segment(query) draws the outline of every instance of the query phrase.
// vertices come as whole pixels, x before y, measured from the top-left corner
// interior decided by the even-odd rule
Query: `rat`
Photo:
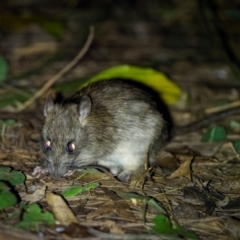
[[[112,174],[117,174],[120,181],[127,181],[133,172],[144,166],[147,157],[149,165],[153,165],[160,158],[161,152],[170,137],[186,133],[205,126],[215,121],[240,112],[239,108],[235,111],[216,114],[207,118],[180,128],[172,128],[172,124],[169,112],[166,106],[161,100],[158,94],[151,89],[138,83],[130,81],[118,79],[114,79],[91,83],[70,97],[59,103],[54,103],[51,94],[47,97],[44,109],[45,122],[42,129],[43,167],[36,167],[33,173],[36,176],[43,173],[48,172],[56,179],[66,176],[71,175],[74,170],[83,168],[91,165],[103,167],[109,169]]]
[[[91,165],[96,165],[104,167],[108,169],[114,174],[118,174],[118,179],[122,181],[127,181],[133,172],[144,166],[147,156],[150,166],[155,163],[168,138],[168,130],[161,109],[160,102],[155,94],[152,94],[139,84],[130,81],[114,79],[92,83],[65,100],[59,104],[54,102],[51,95],[48,96],[44,107],[45,122],[42,129],[42,143],[44,159],[43,164],[43,168],[45,172],[49,172],[56,180],[69,174],[73,170],[82,168]]]

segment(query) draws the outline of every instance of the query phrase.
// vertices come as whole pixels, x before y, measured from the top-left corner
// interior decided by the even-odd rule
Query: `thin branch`
[[[213,114],[217,113],[221,111],[228,110],[235,108],[239,108],[240,106],[240,100],[238,100],[233,102],[220,106],[218,106],[205,109],[205,113],[208,114]]]
[[[47,81],[43,87],[33,95],[34,96],[21,105],[17,107],[16,112],[18,112],[22,111],[32,104],[32,103],[42,95],[58,80],[65,74],[69,71],[81,60],[88,50],[91,44],[94,37],[94,28],[92,27],[90,27],[90,32],[88,36],[87,40],[84,46],[72,61],[69,63],[55,75]]]

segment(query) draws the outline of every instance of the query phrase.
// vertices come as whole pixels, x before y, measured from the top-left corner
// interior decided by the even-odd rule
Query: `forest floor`
[[[13,191],[18,197],[18,204],[0,211],[0,239],[72,239],[76,238],[87,239],[170,239],[191,238],[196,239],[196,234],[201,239],[240,239],[240,159],[238,146],[240,138],[240,115],[231,116],[204,128],[174,137],[166,146],[161,163],[172,171],[167,171],[157,166],[136,173],[128,183],[119,182],[115,177],[96,169],[87,169],[56,181],[48,174],[35,179],[32,175],[33,169],[42,164],[41,141],[41,129],[44,121],[43,110],[46,97],[50,93],[68,96],[75,91],[76,87],[70,87],[72,82],[82,81],[105,69],[118,65],[127,64],[153,68],[168,75],[183,91],[181,99],[169,108],[175,127],[183,126],[221,110],[224,103],[229,108],[239,106],[238,100],[240,92],[238,72],[226,58],[224,50],[213,39],[219,35],[210,35],[201,16],[197,1],[171,1],[145,1],[138,1],[134,6],[124,1],[119,5],[112,3],[93,1],[71,9],[72,13],[64,21],[64,31],[58,40],[44,28],[35,15],[40,12],[44,19],[57,19],[55,13],[43,7],[36,13],[36,9],[22,6],[19,11],[27,10],[36,17],[32,17],[28,24],[16,16],[14,11],[19,1],[15,1],[5,12],[8,16],[15,17],[23,26],[20,31],[15,29],[14,20],[7,30],[5,25],[0,24],[0,29],[4,29],[0,42],[0,48],[10,70],[8,76],[0,87],[0,117],[1,121],[0,160],[1,166],[9,166],[25,174],[25,183],[15,186]],[[67,223],[72,221],[67,212],[71,209],[74,214],[74,223],[67,227],[62,223],[53,225],[43,224],[38,218],[36,228],[27,227],[23,228],[15,227],[24,217],[23,203],[38,203],[44,212],[51,211],[56,219],[56,215],[63,215]],[[46,90],[28,107],[19,112],[15,110],[53,76],[68,64],[81,49],[88,34],[90,25],[94,25],[95,31],[94,39],[86,54],[77,65]],[[67,206],[57,198],[51,201],[48,196],[57,197],[67,188],[81,185],[88,190],[66,200]],[[217,126],[223,126],[226,131],[226,137],[220,141],[202,141],[204,135],[210,128],[212,135]],[[238,33],[233,21],[229,33],[232,47],[237,47],[234,37]],[[154,229],[168,220],[170,225],[158,235]],[[63,1],[59,1],[58,13],[64,13]],[[223,1],[220,9],[230,7]],[[6,121],[14,119],[14,125],[8,125]],[[165,218],[156,223],[156,216]],[[52,206],[55,201],[60,205]],[[58,27],[58,33],[63,28]]]

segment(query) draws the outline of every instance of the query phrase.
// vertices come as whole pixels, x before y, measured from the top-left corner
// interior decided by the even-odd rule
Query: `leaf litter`
[[[17,239],[23,239],[19,236],[24,235],[24,239],[38,239],[37,234],[47,239],[55,239],[59,237],[82,238],[89,237],[97,239],[160,239],[179,239],[183,237],[196,239],[198,235],[202,239],[218,239],[239,238],[239,211],[240,207],[239,182],[240,169],[239,164],[239,146],[237,133],[239,119],[234,120],[229,126],[224,122],[224,129],[215,126],[204,130],[205,134],[197,132],[175,137],[167,147],[163,159],[161,169],[157,166],[147,169],[142,169],[134,175],[130,182],[122,183],[103,172],[86,170],[81,172],[76,172],[71,176],[55,181],[48,175],[38,179],[33,179],[30,175],[34,167],[40,164],[41,156],[39,144],[41,127],[43,117],[41,111],[35,111],[42,108],[44,99],[39,99],[29,111],[22,114],[11,114],[4,112],[0,126],[4,141],[0,142],[0,164],[14,168],[0,168],[1,178],[0,193],[7,194],[5,199],[12,198],[7,205],[1,205],[0,226],[0,237],[13,236]],[[196,115],[196,107],[200,102],[194,100],[192,110],[184,113],[177,108],[171,107],[174,120],[177,124],[193,120]],[[209,95],[209,89],[199,89],[198,85],[190,89],[195,94],[200,94],[195,98],[199,100],[203,106],[208,106],[209,101],[203,97]],[[23,175],[27,177],[15,184],[15,175]],[[21,229],[9,227],[12,222],[16,227],[19,222],[25,229],[24,233]],[[225,93],[215,98],[219,99],[230,95]],[[20,211],[17,218],[12,217],[16,212]],[[224,131],[231,127],[233,132]],[[33,229],[36,234],[30,234]],[[13,185],[6,185],[6,181]],[[213,93],[209,96],[212,100]],[[10,122],[13,118],[14,124]],[[201,142],[203,138],[205,143]]]
[[[164,155],[166,166],[170,171],[156,166],[147,170],[141,170],[133,176],[132,181],[125,183],[120,182],[113,177],[99,171],[86,170],[81,172],[76,172],[71,176],[55,181],[47,174],[41,179],[35,179],[30,176],[32,169],[40,163],[38,143],[32,136],[36,135],[40,137],[38,133],[40,127],[32,128],[30,133],[26,128],[22,128],[20,132],[33,147],[30,155],[24,144],[15,145],[11,142],[17,141],[9,133],[15,129],[15,125],[6,128],[6,142],[9,147],[2,151],[0,161],[2,165],[12,166],[12,168],[2,167],[0,171],[2,180],[16,181],[15,173],[20,176],[24,173],[24,178],[11,188],[9,188],[9,192],[17,192],[22,201],[29,206],[33,203],[38,204],[41,210],[35,220],[36,224],[30,224],[26,221],[32,218],[27,216],[22,219],[23,223],[18,225],[29,231],[31,229],[42,232],[46,238],[53,234],[58,235],[92,237],[97,234],[99,238],[105,236],[100,234],[111,234],[108,236],[128,236],[132,234],[138,236],[153,236],[154,232],[161,231],[161,236],[168,238],[182,236],[196,239],[195,236],[222,236],[238,236],[238,213],[240,208],[239,199],[239,158],[235,141],[230,141],[228,134],[226,140],[221,142],[201,142],[201,135],[191,134],[180,136],[181,140],[177,137],[170,142]],[[9,206],[4,206],[5,215],[9,215],[18,209],[17,200],[12,199]],[[53,227],[40,215],[48,212],[52,213],[55,219]],[[162,221],[168,221],[168,227],[161,230],[160,226],[164,226]],[[158,215],[160,220],[153,223],[153,221]],[[24,126],[28,120],[21,119]],[[40,115],[34,120],[41,119]],[[35,126],[41,126],[38,122]],[[166,231],[168,231],[168,237],[166,237]],[[9,224],[6,219],[5,224]],[[189,142],[192,137],[193,141]]]
[[[73,176],[54,181],[48,174],[41,179],[30,178],[30,173],[41,161],[41,156],[39,143],[41,127],[43,119],[42,108],[45,98],[37,100],[29,109],[21,114],[9,113],[1,110],[1,119],[0,164],[13,167],[10,172],[5,172],[1,180],[0,192],[13,197],[6,205],[2,205],[0,217],[0,239],[7,239],[43,239],[82,238],[125,239],[179,239],[179,233],[171,235],[156,235],[153,231],[154,225],[158,231],[164,221],[168,225],[162,231],[175,231],[173,226],[183,227],[189,234],[193,231],[202,239],[239,239],[240,186],[239,147],[239,117],[235,117],[231,123],[223,122],[224,129],[232,131],[226,133],[221,129],[211,128],[204,130],[206,142],[202,144],[203,133],[196,132],[175,137],[167,147],[163,165],[166,169],[155,166],[150,170],[144,170],[136,173],[132,181],[126,184],[118,181],[105,173],[88,171],[81,173],[75,172]],[[163,62],[163,69],[171,73],[173,79],[180,82],[188,92],[181,108],[171,108],[174,121],[178,126],[199,118],[199,112],[210,112],[221,109],[217,105],[219,101],[231,102],[239,98],[238,90],[234,91],[225,89],[219,95],[215,88],[202,87],[204,78],[216,82],[218,87],[224,82],[224,78],[218,78],[216,72],[226,71],[228,84],[230,77],[228,66],[223,66],[224,62],[217,63],[199,63],[200,58],[207,59],[197,52],[191,53],[187,50],[174,48],[174,53],[169,49],[165,49],[160,46],[142,51],[134,37],[125,35],[117,35],[117,29],[132,33],[131,29],[126,30],[122,24],[120,28],[106,19],[104,23],[100,22],[107,30],[114,26],[114,34],[104,30],[96,41],[94,49],[96,55],[100,61],[94,61],[94,54],[90,53],[89,58],[77,68],[81,75],[86,76],[110,66],[114,66],[119,60],[119,56],[125,56],[123,61],[133,63],[138,59],[141,65],[151,64],[161,66],[163,58],[168,60]],[[48,70],[43,74],[34,71],[34,76],[30,76],[31,82],[26,91],[22,91],[18,86],[25,85],[29,76],[25,75],[20,84],[8,89],[1,89],[1,106],[8,106],[5,110],[11,110],[32,95],[34,90],[39,88],[39,84],[43,85],[42,79],[49,79],[53,74],[52,69],[58,69],[61,64],[47,64]],[[16,62],[16,49],[18,45],[12,43],[13,47],[10,52],[9,65],[14,73],[34,63],[34,51],[38,50],[37,44],[20,46],[20,53],[22,57]],[[170,16],[172,23],[164,21],[161,14],[156,12],[168,29],[164,37],[160,36],[162,46],[168,46],[173,40],[173,33],[171,29],[174,21],[178,24],[187,20],[187,25],[192,26],[190,10],[187,14],[180,14],[174,9],[170,10]],[[24,220],[32,219],[31,212],[34,212],[37,229],[33,234],[30,228],[23,230],[15,228],[26,212],[25,206],[35,206],[25,215]],[[94,183],[100,186],[82,193],[72,194],[70,198],[62,198],[62,193],[71,187],[86,186]],[[206,40],[202,41],[195,36],[196,24],[194,23],[194,31],[185,25],[188,37],[184,36],[184,42],[190,41],[191,49],[198,41],[204,44]],[[64,222],[72,222],[67,226],[59,224],[50,225],[41,218],[46,213],[53,213],[56,220],[59,213],[59,219]],[[157,40],[151,36],[151,31],[146,27],[147,36],[141,30],[141,41],[146,45],[153,44]],[[10,184],[14,182],[11,171],[23,173],[26,177],[25,182],[17,185]],[[65,76],[63,89],[68,89],[71,84],[68,80],[76,76],[72,73]],[[5,61],[0,66],[3,71],[1,80],[5,79],[8,72]],[[56,51],[57,42],[51,41],[47,51]],[[115,39],[120,39],[125,44],[120,46],[115,45]],[[73,38],[78,39],[75,29],[68,39]],[[18,38],[18,34],[14,34],[13,39],[18,42],[25,42]],[[176,1],[177,5],[186,11],[186,4],[182,5]],[[206,46],[208,59],[212,53]],[[49,25],[56,33],[56,24]],[[195,56],[201,57],[196,61],[190,62],[188,58],[196,60]],[[104,50],[96,49],[97,45],[104,46]],[[105,61],[106,55],[111,58],[112,62]],[[118,15],[121,14],[120,5],[117,5]],[[158,215],[161,221],[152,222]],[[14,85],[20,79],[13,77]],[[47,202],[46,195],[54,200]],[[11,119],[15,120],[14,125],[9,124]],[[151,24],[155,37],[157,32]],[[35,35],[29,34],[39,39],[40,34]],[[111,51],[107,50],[106,45],[111,46]],[[181,41],[181,36],[177,35],[176,39]],[[173,62],[169,68],[168,64],[169,60]],[[135,25],[141,29],[146,29],[139,25]],[[170,39],[167,34],[168,30],[171,34]],[[194,84],[193,79],[201,83]],[[154,58],[154,63],[147,61]],[[46,51],[42,45],[41,51]],[[213,141],[220,138],[220,142]],[[37,43],[42,43],[41,38]],[[6,54],[8,49],[4,47]],[[145,36],[147,42],[143,41]],[[217,51],[213,55],[217,56]]]

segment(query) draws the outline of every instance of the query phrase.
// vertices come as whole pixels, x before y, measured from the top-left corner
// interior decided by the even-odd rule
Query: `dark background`
[[[87,36],[90,24],[95,27],[95,36],[93,44],[84,60],[78,66],[80,77],[88,77],[101,70],[117,64],[131,64],[149,66],[165,71],[176,81],[184,82],[189,80],[194,81],[229,80],[236,83],[239,78],[239,42],[240,30],[239,26],[240,18],[240,5],[238,1],[218,0],[193,0],[183,1],[179,0],[163,1],[165,0],[133,1],[99,1],[95,0],[85,1],[70,0],[66,1],[8,0],[0,3],[0,52],[9,60],[11,74],[30,69],[35,61],[39,61],[44,54],[51,52],[51,50],[39,52],[38,54],[30,54],[26,53],[18,54],[14,52],[17,48],[28,47],[40,42],[53,42],[58,44],[57,51],[66,51],[58,60],[63,61],[71,59],[81,48]]]

